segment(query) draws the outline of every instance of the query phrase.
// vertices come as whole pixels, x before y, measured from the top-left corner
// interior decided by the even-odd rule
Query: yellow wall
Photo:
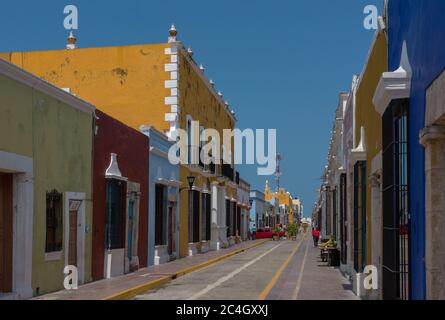
[[[39,51],[19,53],[0,54],[1,57],[61,88],[70,88],[72,93],[93,104],[99,109],[139,131],[140,125],[153,125],[162,132],[170,127],[164,119],[169,107],[164,104],[164,98],[169,94],[169,90],[165,89],[164,82],[168,76],[164,69],[164,65],[169,62],[169,56],[164,54],[164,50],[169,44],[157,44],[153,45],[142,45],[115,47],[91,48],[69,50]]]
[[[382,149],[382,132],[381,119],[380,115],[376,112],[372,101],[374,94],[382,73],[387,71],[387,43],[385,35],[380,32],[371,51],[368,63],[361,77],[361,81],[357,90],[356,101],[356,128],[355,135],[360,138],[360,127],[365,126],[365,136],[367,155],[366,163],[367,165],[367,177],[371,176],[371,167],[372,161]],[[367,261],[370,262],[372,258],[371,246],[372,242],[371,231],[371,185],[368,177],[367,179],[366,202],[366,211],[368,220],[367,227]],[[358,137],[357,142],[360,142]]]
[[[186,128],[186,118],[189,114],[195,121],[199,121],[199,125],[205,128],[216,129],[220,135],[222,145],[223,129],[234,129],[235,125],[234,121],[229,115],[224,105],[209,88],[194,66],[192,61],[184,55],[184,51],[179,51],[179,86],[180,98],[179,103],[181,110],[179,121],[181,128]],[[181,180],[186,186],[187,176],[192,175],[197,177],[195,183],[196,187],[202,189],[204,185],[215,181],[215,178],[208,179],[197,173],[191,171],[185,166],[181,166],[180,172]],[[180,216],[181,224],[188,226],[188,192],[181,192],[181,200]],[[180,229],[180,255],[185,257],[188,253],[188,227]],[[226,195],[231,198],[237,198],[236,189],[226,186]],[[234,147],[232,141],[232,155]]]

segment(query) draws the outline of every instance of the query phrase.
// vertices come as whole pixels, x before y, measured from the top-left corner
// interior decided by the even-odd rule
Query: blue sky
[[[180,40],[187,46],[192,44],[196,60],[205,65],[207,75],[215,81],[218,88],[236,111],[239,128],[277,128],[278,148],[283,155],[281,184],[295,196],[299,196],[305,204],[306,215],[310,214],[326,158],[331,127],[339,92],[348,90],[353,74],[362,70],[373,33],[363,27],[363,8],[370,3],[381,7],[383,0],[277,0],[273,1],[233,0],[217,1],[185,0],[128,0],[124,1],[86,0],[73,1],[57,0],[28,1],[3,1],[0,13],[0,51],[21,51],[64,48],[67,34],[63,26],[63,7],[73,3],[79,10],[78,45],[84,47],[166,42],[169,26],[173,21],[177,26]],[[240,170],[243,177],[251,183],[253,189],[264,189],[265,177],[256,176],[256,167],[244,165]]]

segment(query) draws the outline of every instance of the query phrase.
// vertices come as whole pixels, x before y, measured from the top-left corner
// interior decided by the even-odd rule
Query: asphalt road
[[[222,261],[207,268],[188,274],[173,281],[163,286],[134,298],[138,300],[245,300],[270,299],[296,299],[298,294],[298,287],[301,283],[302,276],[292,270],[301,267],[305,263],[307,248],[311,242],[308,235],[305,240],[301,238],[296,241],[285,240],[268,242],[260,246]],[[285,288],[279,285],[285,279]]]

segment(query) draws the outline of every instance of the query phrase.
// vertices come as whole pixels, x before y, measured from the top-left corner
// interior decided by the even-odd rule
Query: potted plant
[[[279,229],[281,228],[275,227],[273,231],[273,239],[274,241],[278,241],[280,240],[280,236],[279,234],[281,230]]]
[[[296,241],[298,228],[297,223],[293,223],[288,226],[288,234],[291,239],[291,240]]]

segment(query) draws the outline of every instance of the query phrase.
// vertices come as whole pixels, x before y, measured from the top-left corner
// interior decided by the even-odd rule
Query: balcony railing
[[[222,164],[222,174],[223,176],[228,178],[230,181],[234,181],[234,170],[231,166],[230,164]]]

